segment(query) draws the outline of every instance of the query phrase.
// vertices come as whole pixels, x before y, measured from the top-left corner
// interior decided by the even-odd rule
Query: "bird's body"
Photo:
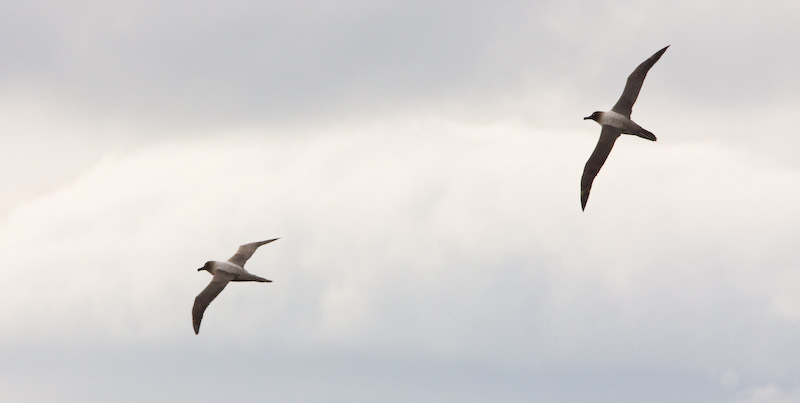
[[[623,93],[611,111],[598,111],[583,119],[594,120],[602,126],[601,134],[596,147],[585,166],[581,182],[581,207],[585,209],[591,187],[595,177],[606,160],[617,138],[622,134],[632,134],[653,141],[657,140],[654,134],[646,130],[630,119],[632,107],[636,100],[647,72],[659,59],[669,46],[666,46],[638,66],[628,78]]]
[[[243,267],[227,262],[211,261],[211,267],[207,271],[216,276],[218,274],[231,279],[228,281],[246,281],[271,282],[271,281],[247,272]]]
[[[657,141],[654,135],[640,126],[629,118],[612,110],[613,111],[599,112],[599,117],[595,120],[602,126],[607,125],[621,130],[621,134],[625,134],[636,135],[640,137],[654,141]]]
[[[195,333],[198,334],[200,325],[204,312],[208,306],[227,285],[230,281],[240,282],[245,281],[270,282],[272,281],[252,274],[243,268],[244,264],[252,255],[258,247],[276,240],[278,238],[270,240],[252,243],[240,246],[236,254],[225,262],[215,261],[207,261],[203,267],[198,269],[198,271],[206,270],[214,276],[208,286],[196,297],[192,311],[193,323]]]

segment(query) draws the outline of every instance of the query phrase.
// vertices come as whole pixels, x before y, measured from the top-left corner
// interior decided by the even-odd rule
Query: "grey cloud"
[[[797,104],[798,82],[791,67],[800,62],[792,18],[798,6],[791,2],[776,2],[770,7],[743,5],[719,8],[705,2],[669,6],[656,2],[581,3],[565,2],[503,2],[488,6],[472,3],[391,3],[345,2],[332,7],[323,3],[259,4],[244,2],[183,4],[129,2],[65,7],[44,2],[3,6],[3,52],[8,55],[0,81],[5,91],[48,100],[86,120],[104,119],[115,124],[110,131],[136,126],[138,133],[120,137],[154,140],[164,136],[206,136],[228,127],[264,126],[287,131],[380,116],[428,113],[481,124],[511,117],[524,119],[533,127],[554,127],[584,123],[577,118],[614,104],[629,71],[645,57],[666,44],[674,45],[648,78],[635,116],[679,116],[687,142],[697,137],[686,128],[704,128],[704,137],[737,142],[778,154],[796,143],[790,136],[775,134],[772,144],[753,144],[752,129],[724,122],[749,113],[771,122],[779,111]],[[629,6],[633,22],[614,11]],[[767,122],[765,131],[782,131]],[[669,122],[646,119],[666,127]]]
[[[28,11],[24,25],[8,28],[14,41],[11,54],[34,53],[27,57],[14,57],[23,82],[34,87],[42,81],[58,89],[68,101],[88,102],[111,114],[117,112],[166,119],[176,114],[180,119],[192,118],[203,121],[206,116],[251,120],[302,120],[309,115],[352,114],[348,109],[366,109],[366,115],[381,110],[376,104],[385,103],[386,108],[400,107],[409,100],[424,100],[457,90],[463,96],[465,81],[481,88],[486,80],[505,80],[511,69],[499,70],[514,53],[495,54],[492,49],[499,39],[493,28],[515,13],[518,7],[490,9],[488,23],[485,10],[467,4],[458,7],[391,3],[378,5],[346,4],[339,9],[308,3],[240,10],[237,3],[219,9],[217,4],[182,7],[161,3],[149,5],[122,4],[98,10],[91,7]],[[16,18],[20,13],[10,12],[8,19]]]
[[[713,114],[722,105],[762,113],[794,99],[798,91],[792,68],[799,60],[792,18],[797,6],[790,2],[777,2],[772,8],[741,6],[710,10],[711,4],[665,5],[655,2],[584,3],[560,2],[500,2],[489,7],[471,3],[378,3],[346,2],[333,7],[313,2],[257,5],[248,2],[210,3],[120,3],[64,7],[45,3],[4,6],[4,53],[9,54],[0,83],[69,105],[86,105],[78,110],[92,119],[106,115],[153,132],[153,127],[167,127],[171,133],[237,126],[305,127],[380,115],[387,116],[426,110],[456,118],[487,121],[520,116],[536,126],[558,125],[614,102],[630,69],[654,50],[671,43],[673,48],[647,81],[642,101],[669,100],[657,111],[685,117],[689,109]],[[630,7],[633,21],[622,20],[622,14],[613,12],[620,6]],[[748,18],[756,12],[764,19]],[[746,139],[745,133],[731,136]]]

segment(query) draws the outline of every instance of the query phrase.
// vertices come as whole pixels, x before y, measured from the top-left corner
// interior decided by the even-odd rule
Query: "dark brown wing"
[[[633,106],[636,101],[647,73],[650,69],[660,58],[669,46],[667,46],[657,52],[638,66],[628,78],[623,92],[617,103],[613,106],[612,110],[630,118]]]
[[[246,261],[253,255],[257,248],[263,245],[274,241],[279,238],[264,241],[251,243],[240,246],[237,251],[228,261],[229,262],[239,266],[243,267]]]
[[[584,210],[587,202],[593,181],[603,165],[611,151],[617,138],[621,135],[622,130],[608,125],[603,125],[599,139],[595,149],[586,163],[581,181],[581,202],[582,210]]]
[[[217,271],[208,286],[196,297],[192,311],[193,324],[195,333],[199,334],[199,329],[204,312],[208,306],[226,286],[234,276],[231,274],[221,271]]]

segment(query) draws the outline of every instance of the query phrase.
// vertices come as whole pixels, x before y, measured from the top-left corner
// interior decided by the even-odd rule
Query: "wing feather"
[[[222,291],[234,276],[232,274],[221,271],[219,271],[214,276],[208,286],[196,297],[192,311],[193,324],[195,333],[198,334],[201,322],[204,312],[209,305]]]
[[[611,151],[617,138],[621,135],[622,130],[609,125],[603,125],[599,139],[595,149],[586,163],[581,181],[581,202],[582,210],[584,210],[587,202],[592,184]]]
[[[228,259],[228,262],[232,263],[241,267],[243,267],[247,260],[253,255],[257,248],[265,244],[275,241],[280,238],[276,238],[270,240],[255,242],[243,245],[240,246],[237,251],[232,257]]]
[[[628,78],[622,95],[611,110],[630,118],[633,106],[637,99],[646,75],[650,69],[660,58],[669,46],[660,50],[643,62],[632,72]]]

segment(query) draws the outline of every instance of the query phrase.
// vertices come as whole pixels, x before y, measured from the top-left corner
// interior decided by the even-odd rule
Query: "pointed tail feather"
[[[653,141],[657,141],[657,140],[656,136],[652,133],[644,129],[642,129],[642,131],[638,133],[634,133],[635,135],[645,139]]]

